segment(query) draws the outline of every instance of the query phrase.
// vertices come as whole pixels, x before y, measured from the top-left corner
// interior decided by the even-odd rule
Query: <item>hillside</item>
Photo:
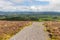
[[[0,20],[8,20],[13,21],[11,20],[15,21],[13,20],[18,21],[45,21],[56,20],[60,20],[60,12],[0,12]]]

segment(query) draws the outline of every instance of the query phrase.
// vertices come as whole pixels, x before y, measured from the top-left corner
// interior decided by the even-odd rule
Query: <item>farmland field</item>
[[[47,30],[49,32],[49,36],[51,40],[60,40],[60,22],[56,21],[47,21],[49,22],[45,22],[44,24],[46,28],[46,32]]]
[[[10,37],[14,35],[26,26],[30,25],[32,23],[28,21],[0,21],[0,40],[8,40]]]

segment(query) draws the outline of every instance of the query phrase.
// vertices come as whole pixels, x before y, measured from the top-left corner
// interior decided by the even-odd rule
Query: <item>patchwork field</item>
[[[32,23],[28,21],[0,21],[0,40],[8,40],[10,37],[14,35],[26,26],[30,25]]]
[[[49,36],[51,40],[60,40],[60,22],[54,21],[47,21],[49,22],[45,22],[44,24],[46,28],[46,32],[47,30],[49,32]]]

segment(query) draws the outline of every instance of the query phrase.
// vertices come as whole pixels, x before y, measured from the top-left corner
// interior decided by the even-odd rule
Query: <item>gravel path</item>
[[[28,27],[25,28],[15,35],[9,40],[48,40],[48,34],[44,31],[44,27],[43,24],[42,26],[43,22],[33,22],[33,24]]]

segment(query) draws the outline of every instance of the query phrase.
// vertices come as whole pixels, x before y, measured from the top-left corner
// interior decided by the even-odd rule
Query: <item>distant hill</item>
[[[60,12],[4,12],[0,11],[0,15],[12,14],[39,14],[50,15],[60,15]]]

